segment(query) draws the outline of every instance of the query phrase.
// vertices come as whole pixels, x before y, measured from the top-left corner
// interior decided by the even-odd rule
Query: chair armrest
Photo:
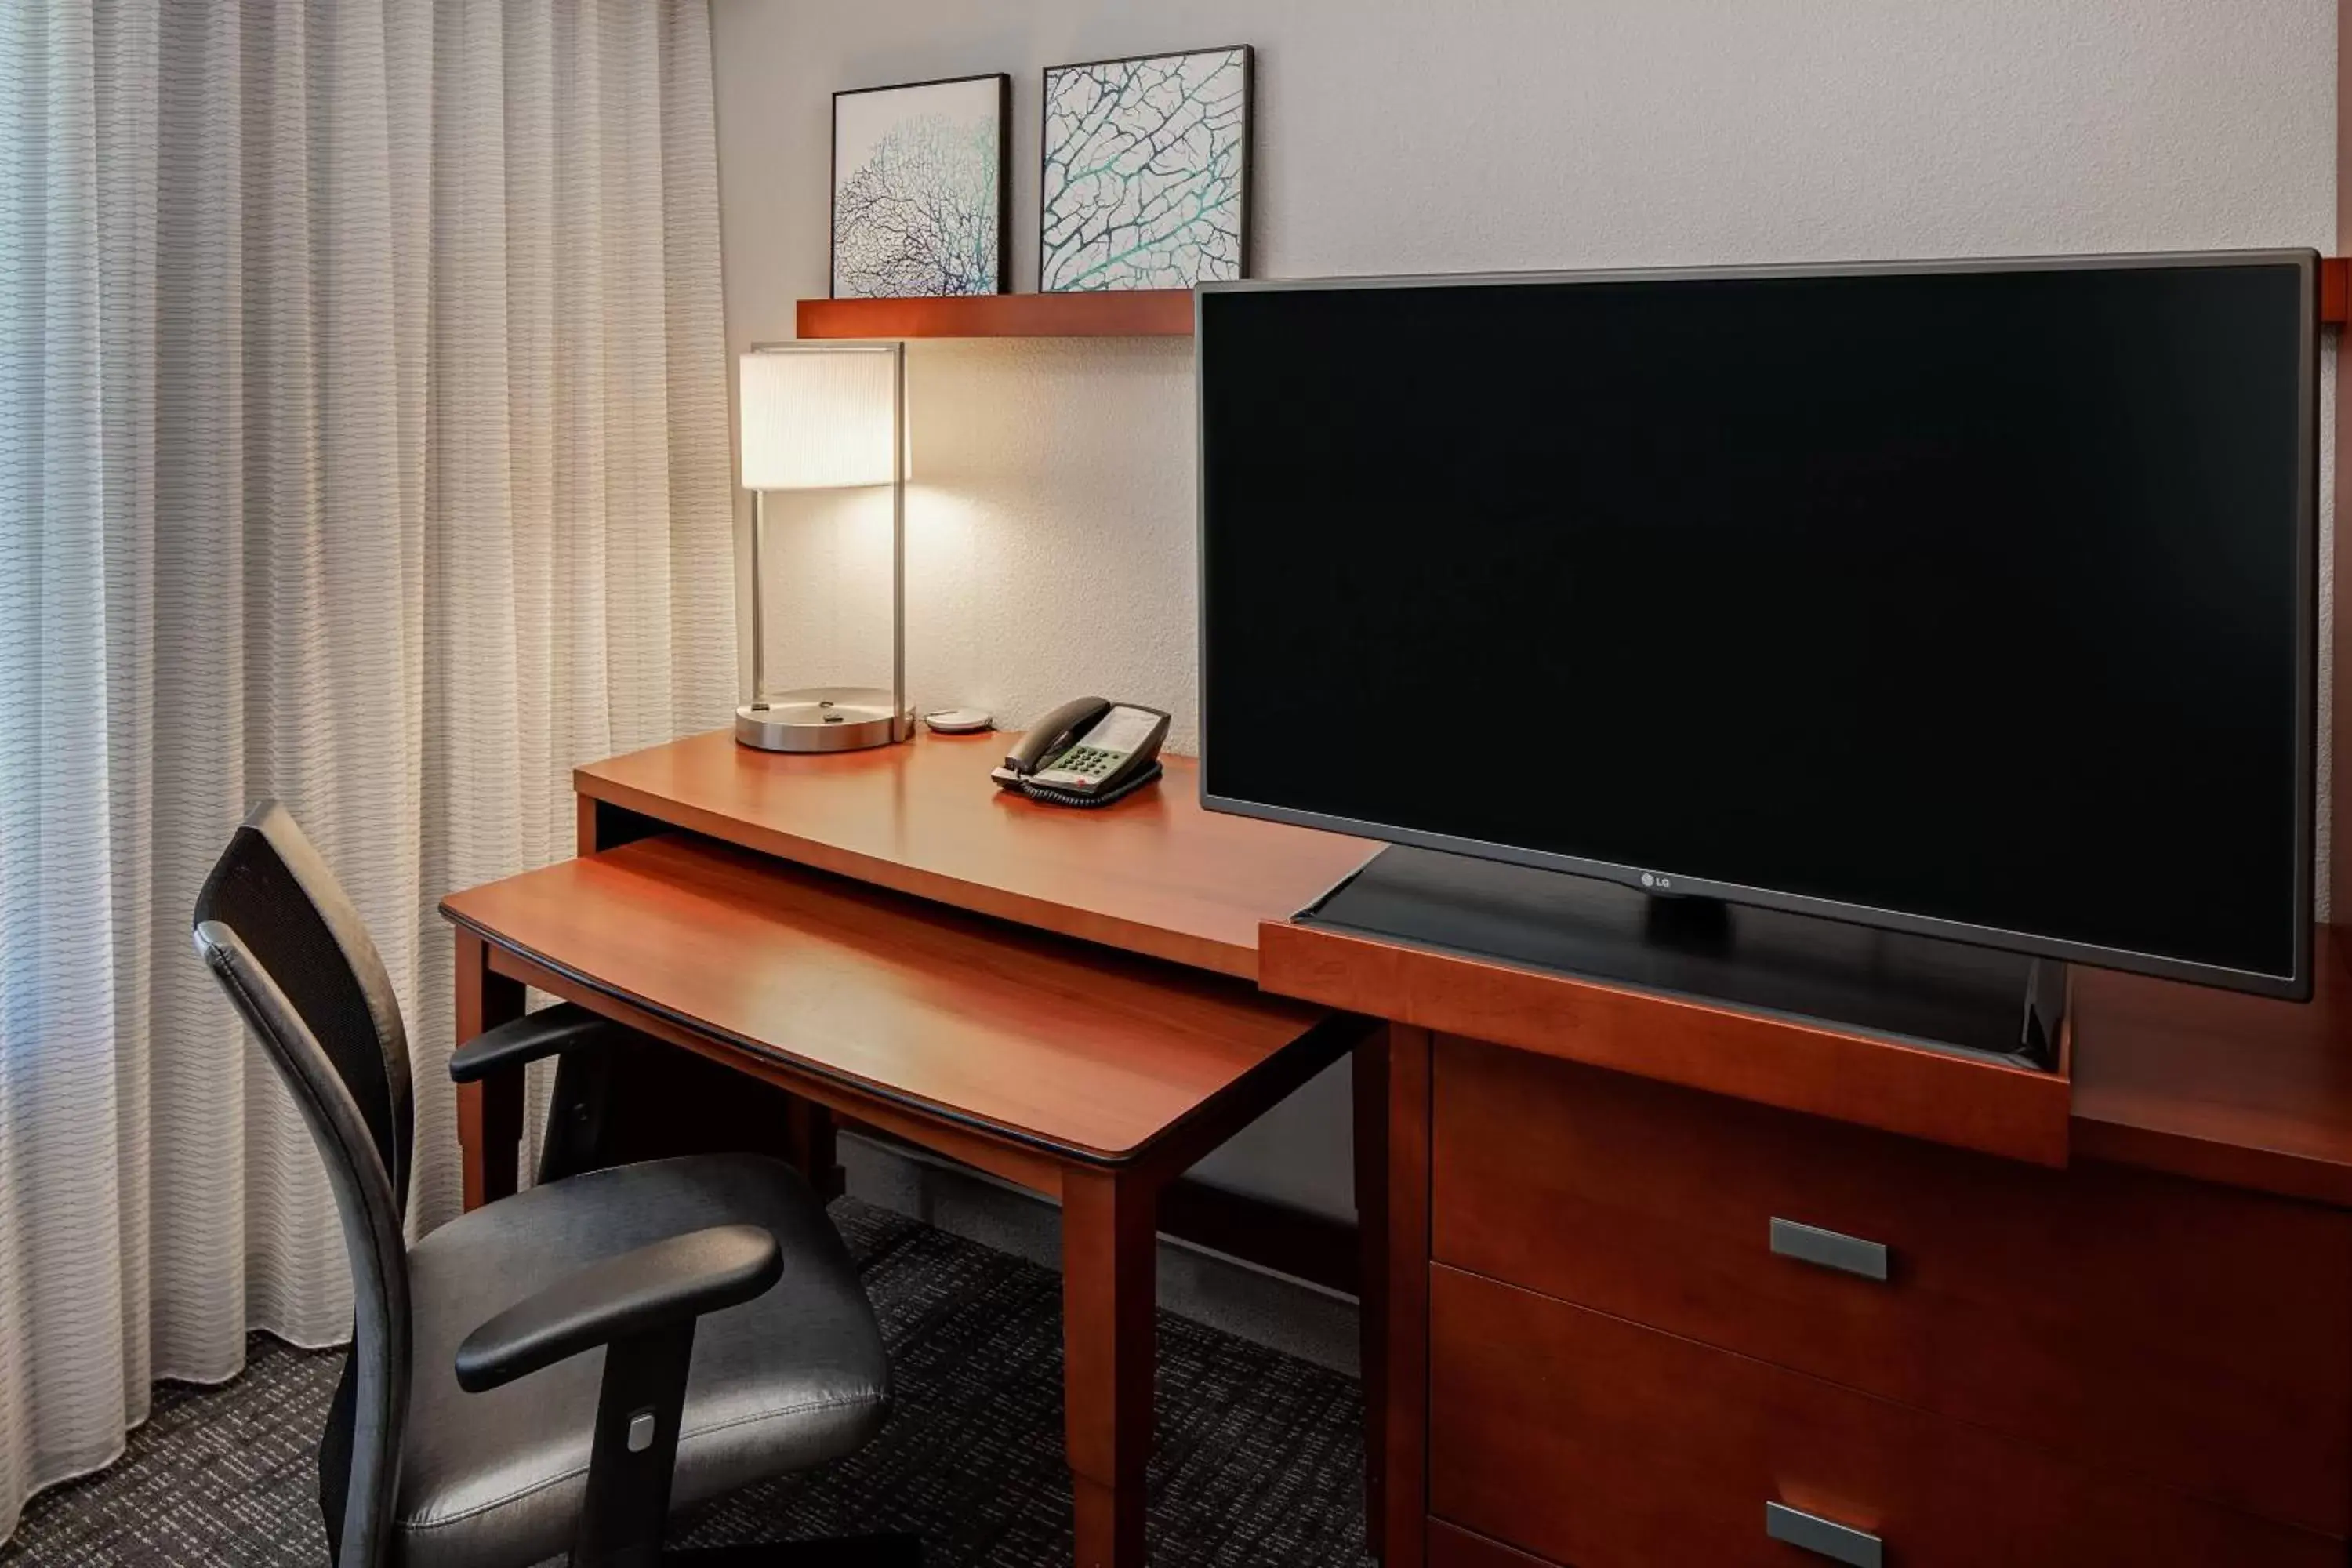
[[[457,1047],[447,1064],[452,1081],[462,1084],[477,1081],[500,1069],[519,1067],[551,1056],[611,1048],[640,1037],[635,1030],[572,1003],[561,1003],[490,1028]]]
[[[653,1333],[754,1299],[774,1285],[783,1271],[781,1248],[772,1234],[758,1226],[730,1224],[673,1237],[586,1266],[505,1310],[474,1330],[459,1346],[455,1362],[457,1383],[467,1393],[483,1393],[589,1349]]]

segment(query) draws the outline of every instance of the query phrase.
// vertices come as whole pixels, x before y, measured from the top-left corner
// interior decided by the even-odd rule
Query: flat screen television
[[[1207,285],[1197,296],[1203,798],[1213,808],[2004,949],[2294,998],[2310,991],[2316,546],[2316,256],[2273,252]]]

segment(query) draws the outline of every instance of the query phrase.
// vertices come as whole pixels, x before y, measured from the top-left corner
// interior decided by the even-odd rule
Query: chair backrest
[[[354,1337],[320,1452],[320,1501],[339,1568],[373,1568],[391,1561],[390,1539],[409,1384],[410,1322],[404,1225],[412,1133],[409,1064],[397,1004],[377,951],[322,859],[283,807],[266,801],[241,825],[199,894],[194,914],[195,948],[257,1036],[295,1100],[326,1165],[346,1242],[355,1295]]]

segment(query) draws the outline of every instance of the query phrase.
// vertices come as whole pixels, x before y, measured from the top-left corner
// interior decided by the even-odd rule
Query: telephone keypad
[[[1079,745],[1065,754],[1055,765],[1058,768],[1090,777],[1100,777],[1108,773],[1125,753],[1116,753]]]

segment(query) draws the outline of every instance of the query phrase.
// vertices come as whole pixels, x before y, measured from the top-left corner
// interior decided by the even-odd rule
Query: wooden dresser
[[[1395,1020],[1387,1067],[1386,1323],[1376,1439],[1385,1449],[1379,1505],[1390,1568],[1645,1568],[1822,1563],[2343,1567],[2352,1530],[2352,963],[2338,932],[2321,933],[2319,995],[2304,1007],[2085,971],[2077,974],[2066,1072],[2029,1076],[1895,1047],[1305,927],[1276,924],[1261,933],[1263,984]],[[1856,1053],[1873,1076],[1871,1094],[1851,1092]],[[2053,1146],[2047,1096],[2056,1088],[2064,1111]]]

